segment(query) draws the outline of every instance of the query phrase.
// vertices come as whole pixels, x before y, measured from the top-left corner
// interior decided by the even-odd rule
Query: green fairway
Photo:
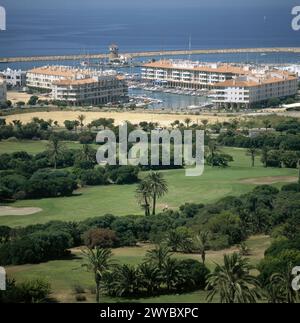
[[[185,170],[176,170],[164,171],[165,177],[169,186],[169,192],[163,199],[159,200],[158,208],[161,210],[167,206],[170,208],[177,208],[186,202],[205,203],[216,201],[223,197],[231,195],[239,195],[247,192],[254,188],[256,184],[240,182],[244,179],[266,177],[289,176],[297,176],[297,170],[293,169],[267,168],[262,167],[258,157],[256,167],[250,167],[250,157],[247,157],[244,149],[224,148],[224,152],[229,153],[234,156],[234,161],[229,168],[214,168],[206,166],[203,176],[199,177],[185,177]],[[0,216],[0,225],[19,226],[23,226],[55,220],[78,221],[92,217],[110,214],[119,216],[133,214],[142,214],[142,211],[137,204],[135,196],[135,185],[129,185],[121,186],[111,185],[109,186],[89,187],[78,190],[73,197],[54,198],[35,200],[27,200],[19,201],[10,205],[14,207],[29,207],[40,208],[44,211],[31,215],[17,216]],[[30,149],[38,149],[30,144]],[[280,177],[276,185],[280,187]],[[35,143],[35,145],[42,145],[42,142]],[[27,148],[27,145],[23,145],[23,150]]]
[[[73,249],[72,254],[73,258],[66,260],[60,260],[34,265],[12,266],[6,268],[9,276],[14,278],[18,281],[22,281],[30,279],[43,278],[47,280],[51,283],[54,297],[63,302],[75,302],[75,297],[73,289],[74,285],[79,285],[85,288],[87,300],[91,302],[95,302],[95,297],[90,291],[94,285],[92,274],[86,271],[82,266],[84,259],[80,249]],[[136,300],[129,300],[132,302],[143,302],[174,303],[200,303],[205,302],[206,292],[202,291],[198,291],[192,293],[180,295],[166,295],[158,297],[148,298]],[[114,249],[114,256],[117,261],[122,264],[127,264],[136,265],[142,262],[146,252],[153,246],[146,245],[139,247]],[[257,265],[258,261],[263,258],[264,251],[270,245],[270,239],[266,236],[256,236],[251,238],[246,242],[250,249],[250,254],[249,258],[252,265]],[[209,251],[207,257],[207,266],[213,271],[216,262],[222,264],[224,254],[237,251],[236,247],[231,249],[219,251]],[[200,259],[200,255],[176,254],[176,258],[187,258]],[[102,302],[119,301],[127,301],[123,299],[113,299],[106,297],[102,297]]]
[[[36,154],[44,151],[47,149],[47,145],[48,141],[40,140],[42,141],[23,140],[19,140],[21,141],[0,141],[0,154],[8,153],[12,153],[20,151],[25,151],[29,153],[30,154]],[[64,142],[66,147],[70,149],[80,149],[81,145],[79,143],[73,142]]]

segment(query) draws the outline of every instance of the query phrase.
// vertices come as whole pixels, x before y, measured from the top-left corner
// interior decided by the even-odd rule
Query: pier
[[[300,47],[286,48],[288,47],[277,47],[275,48],[247,48],[219,49],[206,49],[184,50],[174,50],[156,51],[152,51],[129,53],[123,53],[122,55],[130,56],[133,58],[138,58],[158,56],[164,57],[165,56],[195,55],[198,54],[217,54],[254,53],[300,53]],[[101,54],[81,55],[67,55],[45,56],[11,57],[6,57],[0,58],[0,63],[32,62],[53,61],[76,61],[90,59],[105,59],[109,58],[109,54],[99,53]]]

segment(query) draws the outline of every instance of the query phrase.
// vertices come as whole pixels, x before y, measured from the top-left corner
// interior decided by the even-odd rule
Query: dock
[[[259,53],[300,53],[300,47],[278,47],[274,48],[247,48],[217,49],[206,49],[184,50],[175,50],[153,51],[126,53],[121,54],[135,58],[143,58],[157,56],[162,56],[160,57],[169,56],[194,55],[199,54],[220,54]],[[101,54],[79,55],[70,55],[40,56],[8,57],[4,57],[0,58],[0,63],[32,62],[53,61],[77,61],[89,59],[93,59],[98,60],[105,59],[109,58],[109,54],[99,53]]]

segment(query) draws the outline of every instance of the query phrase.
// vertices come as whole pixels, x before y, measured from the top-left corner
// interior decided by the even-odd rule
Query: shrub
[[[300,184],[296,183],[292,183],[292,184],[285,185],[282,187],[282,191],[287,192],[300,192]]]
[[[206,285],[206,281],[207,277],[210,272],[208,268],[203,264],[198,261],[191,259],[186,259],[188,260],[183,260],[179,262],[179,268],[181,275],[186,278],[185,279],[180,287],[182,289],[185,291],[203,289],[205,289]]]
[[[69,234],[62,232],[37,232],[27,236],[5,243],[0,246],[0,263],[4,265],[9,265],[11,264],[18,265],[30,263],[39,263],[45,261],[61,258],[65,256],[70,253],[66,250],[71,247],[73,243],[71,236]]]
[[[0,303],[42,303],[46,302],[50,300],[49,298],[51,293],[51,286],[47,281],[39,279],[34,280],[30,280],[20,283],[16,283],[15,280],[10,280],[8,279],[6,283],[7,289],[5,292],[0,292]]]
[[[107,229],[101,229],[97,228],[95,229],[91,229],[85,233],[83,239],[86,246],[92,249],[96,247],[107,248],[117,247],[118,240],[115,232],[111,230]]]
[[[27,192],[30,197],[35,198],[47,197],[68,196],[72,195],[73,191],[77,188],[77,184],[74,176],[67,172],[63,171],[55,171],[45,169],[47,170],[40,170],[33,174],[27,184]]]

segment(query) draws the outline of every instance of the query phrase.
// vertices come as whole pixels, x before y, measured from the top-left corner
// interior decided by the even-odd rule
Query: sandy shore
[[[71,111],[52,111],[48,112],[39,112],[20,114],[11,115],[5,117],[8,123],[14,120],[19,120],[25,123],[30,122],[34,117],[38,117],[46,120],[51,119],[58,122],[62,127],[65,120],[77,120],[78,115],[82,114],[86,116],[85,125],[96,119],[101,118],[113,118],[118,126],[126,121],[136,124],[143,121],[152,122],[158,122],[162,126],[168,126],[176,120],[183,122],[186,118],[190,118],[194,123],[201,123],[201,120],[205,119],[209,120],[209,123],[223,122],[231,119],[231,118],[224,116],[203,115],[169,114],[159,114],[144,112],[93,112]]]

